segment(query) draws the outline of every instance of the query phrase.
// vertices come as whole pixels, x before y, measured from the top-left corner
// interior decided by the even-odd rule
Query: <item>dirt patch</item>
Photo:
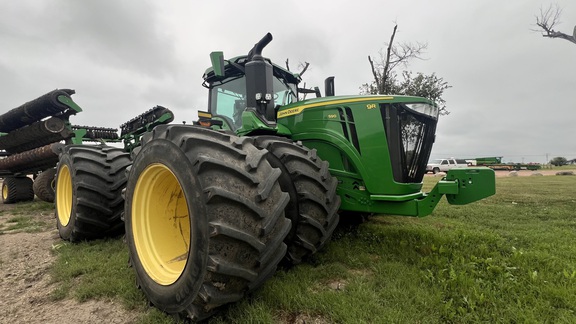
[[[32,233],[27,233],[20,230],[14,230],[0,235],[0,290],[2,294],[0,301],[0,323],[57,323],[61,324],[84,323],[127,323],[134,322],[140,314],[124,310],[121,305],[111,302],[93,300],[81,303],[70,299],[56,301],[52,300],[51,295],[57,284],[52,284],[49,270],[55,259],[52,247],[61,242],[56,229],[53,213],[49,213],[45,211],[31,214],[35,222],[44,224],[39,231]],[[0,202],[0,229],[5,229],[13,215],[11,211],[15,205],[5,205]]]

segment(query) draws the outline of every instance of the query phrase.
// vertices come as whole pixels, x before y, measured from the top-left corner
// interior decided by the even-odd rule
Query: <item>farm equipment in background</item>
[[[41,200],[54,201],[53,181],[55,173],[55,166],[58,160],[58,150],[64,146],[61,141],[71,138],[74,133],[69,124],[69,117],[83,110],[70,98],[75,90],[65,89],[52,91],[20,106],[11,110],[0,116],[0,149],[4,158],[0,159],[0,176],[4,178],[2,185],[2,201],[7,204],[16,202],[33,200],[35,192]],[[33,176],[34,180],[28,176]]]
[[[68,145],[61,151],[56,180],[56,212],[61,236],[72,241],[120,231],[117,221],[107,222],[123,213],[131,266],[135,269],[137,283],[152,304],[164,311],[177,317],[199,320],[207,318],[225,304],[237,301],[263,284],[281,261],[295,265],[315,253],[327,243],[339,220],[338,210],[349,214],[381,213],[421,217],[430,214],[444,194],[450,204],[467,204],[495,194],[494,170],[482,167],[452,170],[428,193],[421,192],[422,182],[434,139],[438,115],[437,104],[424,98],[403,96],[334,96],[334,83],[327,81],[327,96],[298,102],[298,94],[309,90],[299,88],[300,76],[278,66],[262,56],[262,50],[273,38],[268,33],[247,55],[224,60],[222,52],[211,53],[212,67],[205,71],[203,84],[209,91],[208,112],[199,112],[199,120],[193,125],[159,125],[143,135],[131,154],[103,149],[90,151],[83,146]],[[79,220],[94,227],[77,226]],[[103,233],[95,224],[102,225]]]
[[[0,177],[4,178],[2,185],[2,201],[7,204],[22,201],[32,201],[35,194],[39,199],[49,202],[53,202],[55,198],[54,194],[56,167],[60,151],[68,144],[81,144],[89,142],[123,142],[127,151],[137,144],[137,136],[159,123],[149,122],[159,116],[164,121],[168,119],[171,114],[167,109],[159,106],[146,113],[142,116],[123,125],[122,132],[119,137],[117,129],[109,128],[71,125],[69,117],[83,110],[70,98],[76,91],[69,89],[57,89],[15,108],[0,116],[0,148],[2,157],[0,161]],[[170,114],[164,114],[167,110]]]
[[[522,163],[503,163],[502,160],[503,157],[482,157],[478,158],[466,159],[467,163],[468,161],[471,166],[482,166],[490,168],[494,170],[506,170],[510,171],[529,170],[535,171],[541,169],[541,164],[535,163],[530,163],[526,164]]]

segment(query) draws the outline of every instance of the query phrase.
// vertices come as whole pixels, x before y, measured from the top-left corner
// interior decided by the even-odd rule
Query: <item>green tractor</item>
[[[451,204],[466,204],[495,194],[494,172],[486,168],[471,168],[451,171],[428,193],[422,193],[422,181],[434,139],[438,115],[436,104],[424,98],[399,96],[334,96],[332,78],[327,83],[327,96],[299,101],[299,94],[311,91],[298,88],[300,76],[278,66],[262,56],[262,50],[273,38],[268,33],[247,55],[224,60],[222,52],[211,53],[212,65],[204,75],[204,86],[210,91],[208,112],[199,112],[199,120],[193,125],[159,125],[143,135],[138,145],[133,148],[126,171],[127,186],[93,184],[89,189],[110,200],[124,198],[124,221],[131,266],[135,269],[137,283],[152,304],[169,314],[194,320],[204,320],[225,304],[237,301],[264,283],[274,272],[279,263],[296,264],[318,251],[326,244],[339,221],[339,213],[346,217],[374,213],[414,216],[429,215],[444,194]],[[78,186],[69,177],[74,165],[62,154],[58,176],[57,199],[58,213],[71,214],[73,196],[81,192],[68,188]],[[117,171],[112,156],[90,172],[97,174]],[[94,195],[93,205],[100,203]],[[60,194],[62,184],[66,193]]]

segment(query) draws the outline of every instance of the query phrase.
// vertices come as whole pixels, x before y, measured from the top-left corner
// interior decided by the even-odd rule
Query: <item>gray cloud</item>
[[[409,69],[415,72],[436,73],[454,87],[446,91],[448,109],[453,113],[440,119],[433,157],[453,156],[502,155],[508,160],[544,162],[547,154],[576,158],[576,145],[569,142],[576,117],[573,100],[576,46],[566,41],[545,39],[533,32],[534,16],[545,3],[534,0],[504,2],[495,0],[454,1],[444,0],[433,1],[414,0],[395,3],[372,0],[317,2],[257,0],[240,5],[235,1],[198,2],[173,0],[159,2],[127,0],[122,1],[21,0],[2,3],[0,13],[0,91],[3,98],[0,109],[8,110],[55,88],[72,88],[78,90],[74,98],[86,111],[73,117],[73,123],[114,127],[159,103],[174,110],[177,121],[196,119],[196,110],[204,110],[207,102],[205,89],[200,86],[202,72],[210,64],[208,54],[214,50],[224,50],[226,57],[245,54],[257,40],[267,32],[272,32],[275,39],[265,50],[266,55],[282,66],[288,57],[294,71],[300,61],[310,62],[311,66],[304,76],[308,86],[321,85],[325,77],[335,75],[337,94],[357,94],[359,85],[372,80],[366,56],[377,54],[389,37],[395,21],[400,25],[397,41],[428,42],[427,60],[413,62]],[[576,4],[568,0],[561,0],[557,3],[564,8],[560,30],[571,31],[576,23]]]

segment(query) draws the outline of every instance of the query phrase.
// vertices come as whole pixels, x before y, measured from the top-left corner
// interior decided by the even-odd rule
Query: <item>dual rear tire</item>
[[[207,318],[225,304],[237,301],[260,286],[272,275],[282,259],[294,265],[314,253],[325,245],[338,222],[339,198],[336,194],[336,179],[330,176],[327,163],[317,157],[315,150],[310,150],[298,143],[273,137],[241,137],[194,126],[178,125],[160,125],[142,137],[142,145],[134,150],[131,157],[120,149],[103,146],[70,145],[61,152],[56,179],[56,209],[58,229],[62,239],[77,241],[119,234],[125,230],[131,265],[135,269],[137,283],[152,304],[161,310],[180,318],[199,320]]]
[[[288,250],[285,260],[287,265],[298,264],[324,247],[329,240],[339,221],[338,211],[340,204],[340,197],[336,194],[337,180],[329,174],[328,162],[324,161],[317,156],[316,150],[307,148],[298,142],[276,136],[258,136],[256,140],[256,145],[269,151],[268,159],[272,165],[282,170],[282,176],[280,182],[282,189],[290,194],[290,202],[286,209],[286,215],[292,222],[292,229],[286,239]]]
[[[157,308],[179,317],[200,320],[208,317],[221,305],[240,300],[245,294],[259,287],[274,273],[278,264],[286,253],[287,246],[283,241],[290,229],[290,220],[285,218],[284,211],[290,200],[289,195],[281,190],[279,179],[282,170],[271,166],[267,159],[267,152],[256,147],[250,137],[243,138],[194,126],[174,125],[161,125],[143,137],[141,146],[134,159],[126,189],[126,206],[125,211],[126,239],[130,253],[130,261],[136,272],[137,283],[148,298]]]

